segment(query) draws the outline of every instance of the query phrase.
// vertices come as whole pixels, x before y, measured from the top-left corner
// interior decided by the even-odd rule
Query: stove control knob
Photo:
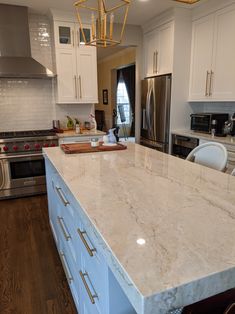
[[[14,145],[13,148],[14,151],[17,151],[18,150],[18,146],[16,145]]]
[[[29,150],[30,148],[29,144],[25,144],[24,147],[25,150]]]
[[[35,144],[35,149],[40,149],[40,144]]]
[[[49,145],[48,143],[47,143],[46,143],[43,145],[45,148],[50,146]]]
[[[10,149],[6,146],[3,146],[3,151],[6,152]]]
[[[55,143],[53,143],[49,146],[54,147],[56,146]]]

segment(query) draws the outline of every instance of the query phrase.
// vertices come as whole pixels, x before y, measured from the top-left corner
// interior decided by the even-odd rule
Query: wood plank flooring
[[[77,313],[54,242],[49,226],[48,217],[46,196],[37,196],[13,200],[0,201],[0,314],[73,314]]]

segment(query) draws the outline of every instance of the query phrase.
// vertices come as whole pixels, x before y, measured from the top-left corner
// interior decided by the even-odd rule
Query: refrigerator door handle
[[[143,118],[142,122],[142,126],[143,130],[147,130],[147,126],[146,115],[146,109],[143,109],[142,112],[142,118]]]
[[[146,116],[145,114],[146,118],[146,128],[149,132],[150,126],[150,118],[149,114],[150,106],[150,87],[148,90],[146,102]]]

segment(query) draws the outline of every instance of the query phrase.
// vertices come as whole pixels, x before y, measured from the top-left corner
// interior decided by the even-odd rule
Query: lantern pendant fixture
[[[105,48],[113,46],[119,45],[122,41],[126,23],[130,4],[131,0],[115,0],[109,1],[109,3],[113,1],[113,6],[108,7],[106,0],[79,0],[73,4],[75,5],[77,16],[80,26],[81,32],[83,39],[84,43],[87,45]],[[91,20],[91,35],[89,39],[85,35],[83,23],[82,18],[89,16]],[[114,27],[121,24],[114,24],[115,14],[118,14],[118,17],[123,16],[123,20],[121,25],[121,29],[119,26],[119,32]],[[97,2],[94,6],[94,1]]]

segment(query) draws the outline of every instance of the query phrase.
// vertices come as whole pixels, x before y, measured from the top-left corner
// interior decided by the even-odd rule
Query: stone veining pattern
[[[111,269],[138,313],[153,313],[164,314],[226,290],[235,286],[235,248],[234,244],[235,232],[235,178],[231,176],[134,144],[128,144],[128,150],[120,152],[74,155],[65,155],[59,148],[45,149],[46,154],[57,170],[74,196],[80,204],[85,216],[90,220],[89,228],[96,236],[99,246],[103,248],[103,253]]]

